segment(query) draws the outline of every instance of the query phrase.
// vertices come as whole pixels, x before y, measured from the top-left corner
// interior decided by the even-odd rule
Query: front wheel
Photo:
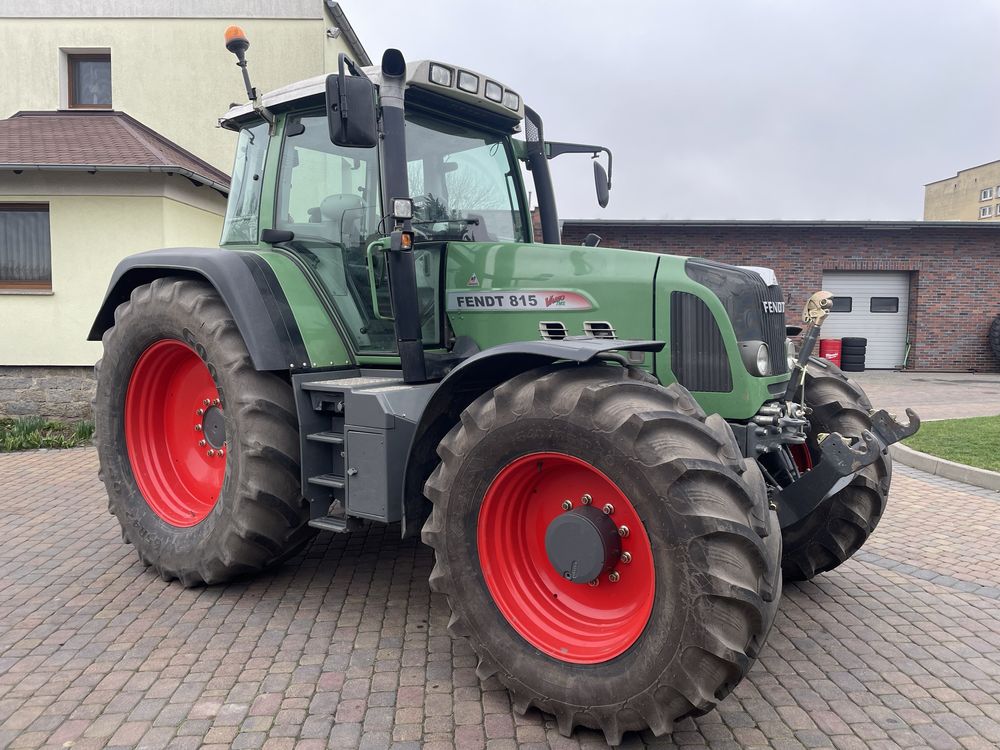
[[[863,468],[847,486],[825,499],[809,515],[783,530],[784,552],[782,563],[785,580],[803,581],[835,568],[855,554],[872,534],[885,509],[891,480],[892,466],[887,450],[873,463]],[[805,404],[817,411],[810,417],[811,428],[806,446],[792,454],[800,470],[808,470],[812,465],[813,458],[819,456],[818,434],[836,432],[849,436],[860,436],[864,430],[871,430],[871,403],[862,389],[833,364],[813,357],[807,367],[804,387]]]
[[[474,401],[438,448],[441,462],[424,487],[434,507],[421,536],[436,551],[431,588],[447,595],[452,609],[451,632],[468,637],[479,658],[480,678],[495,674],[512,692],[516,711],[533,706],[556,716],[560,731],[568,735],[576,725],[600,729],[614,745],[625,731],[649,728],[656,734],[668,733],[678,718],[711,710],[746,674],[763,645],[774,618],[780,593],[780,533],[757,465],[741,458],[729,427],[719,416],[707,417],[683,388],[634,379],[626,369],[608,366],[555,366],[522,374]]]
[[[97,366],[96,435],[101,477],[107,488],[110,510],[119,520],[124,540],[134,545],[142,562],[153,567],[165,580],[178,579],[186,586],[221,582],[261,568],[293,553],[309,539],[308,513],[300,494],[298,432],[291,386],[277,376],[254,370],[245,343],[225,304],[211,285],[191,280],[166,278],[138,287],[116,311],[114,326],[103,336],[104,356]]]

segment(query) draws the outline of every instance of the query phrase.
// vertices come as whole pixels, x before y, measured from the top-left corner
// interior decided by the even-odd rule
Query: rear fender
[[[289,370],[302,365],[309,359],[303,337],[282,288],[269,264],[256,253],[203,248],[171,248],[132,255],[122,260],[113,274],[108,290],[87,339],[99,342],[105,331],[114,325],[114,314],[117,307],[128,300],[134,288],[163,277],[180,277],[206,280],[216,289],[229,309],[246,344],[255,368],[261,371]]]
[[[593,361],[603,354],[614,351],[660,352],[665,342],[583,338],[551,341],[520,341],[489,348],[465,360],[448,373],[430,399],[420,417],[414,433],[406,464],[403,488],[402,534],[405,538],[418,534],[429,512],[429,504],[423,495],[423,485],[439,461],[436,452],[438,444],[459,420],[461,412],[479,396],[519,374],[554,362],[565,361],[583,364]]]

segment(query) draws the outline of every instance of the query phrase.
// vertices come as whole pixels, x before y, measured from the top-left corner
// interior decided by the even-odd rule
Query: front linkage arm
[[[781,527],[785,528],[808,516],[824,499],[844,485],[859,471],[876,460],[883,449],[874,433],[865,430],[852,446],[839,432],[820,435],[818,443],[821,454],[819,462],[810,470],[801,475],[799,479],[782,489],[774,498]]]
[[[785,528],[805,518],[827,498],[847,485],[858,472],[878,459],[880,455],[888,452],[888,446],[913,434],[919,429],[920,419],[912,409],[907,408],[908,423],[904,425],[883,409],[869,413],[873,429],[863,431],[861,436],[852,444],[837,432],[819,436],[818,444],[821,455],[816,465],[774,496],[780,523]]]
[[[774,496],[781,526],[785,528],[808,516],[826,499],[847,485],[856,474],[888,451],[888,446],[915,433],[920,425],[920,419],[912,409],[906,408],[908,423],[904,425],[883,409],[865,414],[871,420],[871,430],[864,430],[861,436],[845,437],[835,432],[818,436],[818,446],[821,454],[816,465]],[[806,368],[818,339],[821,327],[832,306],[832,294],[822,291],[814,294],[807,303],[803,319],[807,325],[803,338],[803,343],[789,381],[785,396],[786,401],[793,401],[797,389],[804,385]],[[831,403],[817,408],[840,412],[845,408],[840,403]]]

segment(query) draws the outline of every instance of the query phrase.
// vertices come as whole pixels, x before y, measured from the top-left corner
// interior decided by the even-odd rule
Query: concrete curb
[[[1000,473],[988,470],[977,468],[943,459],[924,453],[916,451],[901,444],[897,443],[889,446],[890,454],[893,460],[905,465],[939,476],[994,491],[1000,492]]]

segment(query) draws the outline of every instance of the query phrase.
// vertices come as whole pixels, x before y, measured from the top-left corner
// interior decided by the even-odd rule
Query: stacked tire
[[[992,322],[988,335],[989,345],[994,356],[1000,363],[1000,315],[997,315]]]
[[[864,372],[866,355],[867,339],[862,337],[843,337],[842,342],[840,369],[849,372]]]

